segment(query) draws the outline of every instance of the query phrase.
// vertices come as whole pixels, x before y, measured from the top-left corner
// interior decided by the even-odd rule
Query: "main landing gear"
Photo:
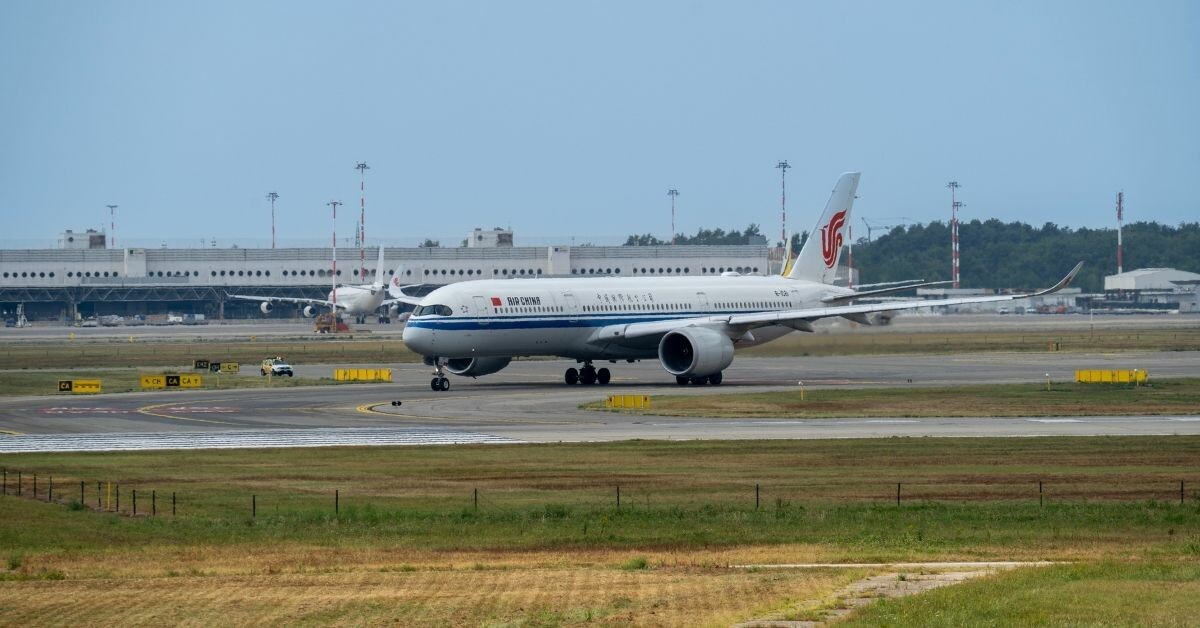
[[[585,385],[591,385],[595,384],[606,385],[610,383],[611,375],[609,369],[605,368],[596,369],[588,360],[581,369],[571,368],[567,369],[564,376],[565,383],[569,385],[574,385],[577,383],[581,383]]]
[[[723,380],[722,372],[718,372],[709,376],[699,377],[676,376],[676,382],[680,385],[686,385],[690,383],[696,385],[702,385],[707,384],[716,385],[720,385]]]
[[[430,382],[431,390],[436,391],[448,391],[450,388],[450,382],[445,376],[443,370],[443,363],[439,360],[435,359],[434,364],[435,368],[434,375]]]

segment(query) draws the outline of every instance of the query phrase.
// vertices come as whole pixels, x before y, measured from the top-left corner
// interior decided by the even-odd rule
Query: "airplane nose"
[[[428,355],[431,350],[430,343],[430,334],[429,330],[424,329],[407,324],[402,333],[402,340],[408,349],[423,355]]]

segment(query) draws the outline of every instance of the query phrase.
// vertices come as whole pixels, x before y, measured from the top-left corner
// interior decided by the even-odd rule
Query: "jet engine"
[[[308,318],[312,318],[316,312],[314,306],[308,305],[302,309],[302,313],[304,317]]]
[[[445,364],[445,368],[455,375],[475,377],[495,373],[506,367],[511,361],[511,357],[487,357],[485,358],[461,358],[449,359]]]
[[[263,314],[269,314],[273,308],[270,302],[265,301],[260,304],[260,309]]]
[[[697,327],[685,327],[667,333],[660,341],[658,351],[660,362],[666,371],[678,377],[704,377],[721,372],[732,363],[734,356],[734,348],[732,340],[724,334],[710,329]]]

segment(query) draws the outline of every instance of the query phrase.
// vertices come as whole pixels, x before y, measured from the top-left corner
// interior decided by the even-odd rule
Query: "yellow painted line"
[[[183,421],[211,424],[228,425],[238,425],[235,423],[206,419],[201,419],[154,412],[150,410],[158,408],[170,406],[180,405],[179,402],[172,402],[141,407],[136,410],[139,413],[157,417]],[[214,401],[222,401],[220,400],[211,400]]]

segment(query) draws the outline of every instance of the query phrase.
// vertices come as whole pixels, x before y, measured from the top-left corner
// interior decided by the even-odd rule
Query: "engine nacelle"
[[[732,340],[724,334],[710,329],[697,327],[685,327],[665,334],[659,344],[658,353],[660,362],[665,370],[672,375],[687,377],[704,377],[721,372],[732,363],[734,356],[734,346]]]
[[[273,307],[271,303],[265,301],[260,304],[260,309],[263,314],[268,314],[272,311]]]
[[[511,357],[487,357],[485,358],[457,358],[448,360],[445,364],[445,368],[455,375],[475,377],[495,373],[506,367],[511,361]]]
[[[302,313],[304,317],[308,318],[312,318],[316,313],[315,309],[312,305],[307,305],[302,309]]]

